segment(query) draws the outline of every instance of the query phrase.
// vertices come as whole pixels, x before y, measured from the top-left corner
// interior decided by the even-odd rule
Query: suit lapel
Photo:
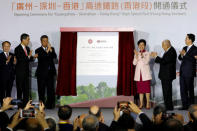
[[[40,47],[42,52],[46,52],[45,51],[42,46]]]
[[[194,46],[193,44],[190,49],[185,53],[188,54],[193,50]],[[187,46],[187,48],[188,48],[188,47]]]
[[[3,56],[6,60],[7,59],[5,53],[3,51]]]
[[[47,52],[44,50],[42,46],[40,47],[42,52],[43,52],[43,54],[47,55]]]
[[[6,61],[6,57],[4,52],[0,53],[0,59],[4,60],[5,59]]]

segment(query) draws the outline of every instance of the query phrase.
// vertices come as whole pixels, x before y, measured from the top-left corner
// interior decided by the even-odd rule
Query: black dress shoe
[[[182,107],[177,110],[188,110],[188,108],[186,107]]]

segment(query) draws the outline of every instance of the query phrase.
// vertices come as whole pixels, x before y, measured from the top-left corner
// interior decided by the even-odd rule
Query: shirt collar
[[[9,57],[9,53],[10,52],[4,52],[5,56],[6,55],[8,54]]]
[[[193,43],[192,45],[189,45],[188,48],[192,48],[190,47],[193,46]]]
[[[193,45],[194,44],[187,46],[187,51],[191,50],[190,49]]]
[[[22,43],[21,45],[23,48],[24,50],[25,47]]]
[[[43,47],[42,45],[42,47],[44,50],[48,48],[47,47]]]

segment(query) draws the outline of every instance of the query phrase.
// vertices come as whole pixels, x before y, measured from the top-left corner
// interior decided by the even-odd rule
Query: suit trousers
[[[29,75],[21,76],[17,76],[16,74],[16,81],[17,95],[17,99],[19,99],[23,100],[23,106],[24,106],[26,105],[30,98],[29,99],[30,95],[29,82]]]
[[[46,108],[53,108],[55,105],[55,94],[54,79],[54,75],[48,75],[45,77],[41,77],[37,76],[38,91],[39,99],[40,100],[46,105]],[[46,101],[45,93],[45,89],[47,92],[47,99]]]
[[[192,104],[194,104],[194,77],[186,77],[180,76],[180,90],[181,94],[182,106],[187,108]]]
[[[164,100],[164,104],[165,104],[167,110],[170,109],[168,110],[173,110],[172,94],[172,81],[174,80],[161,80],[163,93]]]

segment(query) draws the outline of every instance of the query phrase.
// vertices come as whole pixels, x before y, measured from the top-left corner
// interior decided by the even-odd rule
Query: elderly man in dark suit
[[[196,61],[195,57],[197,54],[197,48],[193,43],[195,40],[195,35],[193,34],[187,34],[185,41],[186,45],[182,50],[181,52],[180,50],[179,60],[182,61],[180,68],[180,88],[181,94],[182,106],[181,110],[185,110],[192,104],[194,104],[194,78],[196,75]]]
[[[53,47],[52,48],[50,44],[48,41],[48,36],[44,35],[40,38],[42,46],[38,48],[35,51],[36,54],[38,54],[38,66],[36,72],[38,88],[39,100],[43,101],[43,102],[46,106],[46,108],[51,109],[55,107],[55,91],[54,82],[54,78],[56,74],[56,71],[54,61],[57,57],[57,56]],[[45,100],[45,89],[47,89],[47,100]]]
[[[161,81],[163,93],[164,101],[165,105],[167,110],[173,110],[172,93],[172,82],[175,78],[176,80],[176,64],[177,54],[175,48],[171,46],[171,42],[168,40],[164,40],[162,43],[162,48],[163,48],[165,52],[162,57],[157,56],[157,53],[155,52],[152,53],[152,56],[155,57],[155,62],[160,64],[159,77],[159,78]]]
[[[0,101],[2,106],[2,101],[4,97],[10,97],[14,79],[15,79],[15,70],[16,58],[15,58],[13,53],[10,52],[10,48],[11,44],[9,41],[4,41],[2,44],[3,51],[4,52],[0,53],[0,80],[1,86],[0,91],[1,89],[0,94]]]

